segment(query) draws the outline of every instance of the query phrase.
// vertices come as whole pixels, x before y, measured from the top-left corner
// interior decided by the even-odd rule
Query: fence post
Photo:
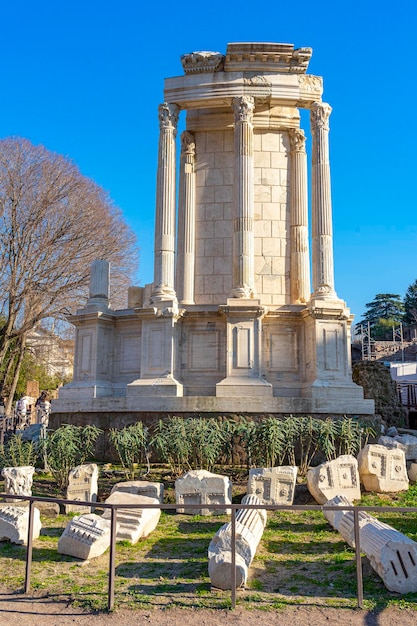
[[[32,558],[33,542],[33,531],[34,509],[34,501],[30,499],[29,504],[29,509],[28,513],[29,517],[28,522],[28,534],[26,556],[25,587],[23,592],[28,593],[30,589],[31,575]]]
[[[231,557],[231,569],[232,567],[231,576],[231,599],[232,609],[236,609],[236,509],[232,507],[231,512],[231,546],[232,550]]]
[[[362,569],[362,565],[360,543],[359,518],[359,511],[355,508],[353,508],[354,520],[355,551],[356,557],[356,563],[357,585],[357,602],[359,608],[363,608],[363,586]]]
[[[110,547],[109,570],[108,602],[108,609],[109,611],[113,610],[114,606],[114,589],[115,567],[116,538],[116,531],[117,509],[112,506],[111,509],[111,524]]]

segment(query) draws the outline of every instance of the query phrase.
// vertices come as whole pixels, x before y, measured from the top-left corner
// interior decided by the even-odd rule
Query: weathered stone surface
[[[406,460],[417,460],[417,437],[409,434],[398,434],[392,437],[386,436],[381,436],[378,440],[378,444],[386,447],[390,449],[399,449],[404,451]]]
[[[408,474],[408,477],[411,482],[417,482],[417,463],[411,463],[407,470]]]
[[[244,586],[246,582],[250,565],[254,557],[265,527],[267,519],[266,510],[261,509],[238,509],[236,516],[236,587]],[[208,551],[209,564],[208,569],[211,583],[214,587],[222,589],[232,589],[231,570],[232,555],[231,534],[232,530],[231,523],[227,523],[220,528],[210,543]],[[242,504],[262,505],[261,501],[254,495],[246,495],[242,500]]]
[[[229,513],[228,509],[223,509],[215,510],[209,507],[212,504],[230,504],[232,495],[232,484],[228,477],[211,473],[205,470],[193,470],[178,478],[175,483],[176,503],[181,505],[194,504],[202,504],[202,509],[187,509],[186,505],[176,510],[180,513],[184,513],[194,515],[198,514],[202,515],[219,514]]]
[[[18,467],[7,467],[2,469],[2,475],[4,478],[4,485],[5,493],[24,496],[24,495],[31,496],[32,492],[33,475],[35,470],[34,466],[22,466]]]
[[[340,494],[345,494],[350,500],[359,500],[361,496],[357,459],[351,455],[341,455],[336,459],[322,464],[309,470],[307,474],[307,486],[311,494],[319,504],[323,504],[328,500]]]
[[[404,594],[417,592],[417,543],[388,525],[381,522],[365,512],[359,512],[359,532],[361,552],[365,553],[375,571],[382,579],[388,590]],[[347,543],[353,547],[355,546],[354,533],[354,516],[353,511],[343,511],[337,512],[327,511],[325,506],[322,512],[334,528],[338,530]],[[348,499],[338,496],[325,504],[343,506],[351,504]]]
[[[67,500],[75,500],[96,502],[98,490],[98,466],[93,463],[78,466],[70,471],[69,476],[69,483],[66,496]],[[66,513],[72,512],[91,513],[91,507],[73,504],[67,504],[65,507]]]
[[[298,469],[296,466],[282,466],[270,468],[250,468],[247,489],[247,493],[256,495],[264,504],[292,504],[294,499],[295,487]]]
[[[20,544],[27,544],[29,516],[29,507],[20,507],[12,505],[0,504],[0,541],[8,540],[13,543]],[[34,507],[34,513],[32,535],[33,539],[38,539],[42,525],[40,519],[40,513],[38,508]]]
[[[113,504],[122,504],[137,505],[137,508],[123,508],[123,506],[117,509],[117,520],[118,526],[116,536],[117,540],[127,540],[134,544],[141,538],[145,537],[155,529],[158,523],[160,516],[160,508],[143,508],[142,505],[159,504],[158,499],[121,491],[115,491],[107,498],[106,503]],[[110,509],[105,509],[102,518],[107,520],[111,520],[111,513]]]
[[[117,483],[112,487],[111,494],[116,491],[121,492],[147,496],[147,497],[156,498],[161,504],[163,501],[164,491],[164,487],[163,483],[144,481],[135,481],[125,481]]]
[[[111,521],[95,514],[87,514],[80,516],[76,516],[69,522],[61,536],[58,543],[58,552],[64,554],[85,560],[99,556],[104,553],[110,544]]]
[[[362,449],[358,455],[358,463],[360,479],[366,490],[381,493],[385,492],[389,493],[403,491],[408,489],[409,482],[406,469],[406,463],[404,451],[398,448],[392,449],[386,448],[385,446],[368,444]]]

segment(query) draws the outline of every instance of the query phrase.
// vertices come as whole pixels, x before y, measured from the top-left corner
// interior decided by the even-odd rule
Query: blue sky
[[[415,182],[417,178],[415,103],[417,99],[416,62],[417,5],[410,0],[395,3],[384,1],[341,1],[251,2],[166,2],[143,3],[138,0],[13,0],[0,0],[1,37],[0,42],[1,93],[0,102],[0,137],[18,135],[72,158],[84,173],[107,190],[137,234],[142,254],[136,282],[143,285],[153,279],[153,236],[158,133],[157,109],[163,98],[163,79],[183,74],[179,56],[198,49],[225,52],[228,41],[266,41],[292,43],[297,47],[313,47],[313,54],[308,73],[324,76],[324,100],[331,104],[330,139],[336,290],[359,320],[365,305],[379,292],[403,293],[417,277],[417,219]]]

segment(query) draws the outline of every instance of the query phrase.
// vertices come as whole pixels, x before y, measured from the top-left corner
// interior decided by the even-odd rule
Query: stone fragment
[[[29,506],[21,507],[12,505],[0,504],[0,541],[8,540],[13,543],[20,544],[27,544],[28,534],[29,512]],[[34,512],[32,534],[33,539],[38,539],[42,525],[40,519],[40,513],[38,508],[34,507]]]
[[[407,490],[409,485],[409,481],[407,476],[405,455],[404,451],[398,448],[390,449],[382,445],[372,444],[368,444],[358,453],[358,463],[360,479],[366,490],[381,493],[392,493]]]
[[[4,478],[4,489],[6,494],[25,496],[32,496],[32,490],[33,476],[35,469],[33,466],[21,466],[19,467],[5,467],[2,471],[2,475]],[[14,502],[22,502],[19,500],[14,500]]]
[[[138,495],[143,495],[148,497],[155,498],[161,503],[163,502],[164,491],[164,487],[163,483],[144,481],[135,481],[125,481],[117,483],[112,487],[111,494],[116,491],[135,494]]]
[[[390,526],[381,522],[365,512],[360,511],[358,515],[360,544],[361,552],[365,553],[375,571],[382,579],[388,590],[403,594],[417,592],[417,543]],[[354,511],[341,511],[337,513],[327,511],[325,505],[322,512],[334,528],[338,530],[347,543],[353,547],[355,546],[354,533]],[[349,500],[340,495],[326,503],[327,507],[332,504],[342,506],[350,504]]]
[[[417,463],[410,463],[410,465],[408,469],[408,477],[411,482],[417,482]]]
[[[116,536],[117,540],[127,540],[133,544],[137,543],[139,539],[148,535],[155,529],[158,523],[161,513],[159,508],[143,508],[142,505],[159,504],[158,499],[126,492],[115,491],[107,498],[106,503],[113,504],[135,504],[138,508],[123,508],[123,505],[117,509],[117,520],[118,526]],[[111,520],[111,513],[110,509],[105,509],[102,518],[107,520]]]
[[[267,521],[267,514],[263,508],[257,509],[238,509],[236,516],[236,587],[244,586],[247,580],[249,567],[255,555]],[[211,583],[214,587],[225,590],[232,588],[231,572],[232,552],[231,538],[232,528],[231,523],[225,523],[217,532],[210,543],[208,550],[209,563],[208,568]],[[241,504],[262,505],[260,499],[251,494],[243,497]]]
[[[194,515],[224,514],[230,512],[226,509],[212,509],[209,505],[216,504],[230,504],[232,496],[232,484],[228,477],[215,474],[205,470],[193,470],[178,478],[175,483],[176,503],[181,505],[194,504],[202,504],[202,509],[189,509],[185,506],[177,509],[178,513],[184,513]]]
[[[58,545],[58,552],[64,554],[85,560],[99,556],[105,552],[110,545],[111,521],[95,514],[87,514],[80,516],[76,516],[69,522],[59,540]]]
[[[263,504],[292,504],[294,497],[296,481],[298,469],[296,466],[281,466],[270,468],[256,468],[250,469],[247,488],[247,493],[256,495],[260,499]]]
[[[417,460],[417,437],[409,434],[397,434],[394,436],[383,436],[379,437],[378,441],[378,445],[382,445],[390,449],[398,449],[403,450],[405,454],[406,460]]]
[[[93,463],[78,466],[72,469],[69,474],[69,482],[66,497],[69,500],[87,501],[96,502],[98,490],[98,466]],[[77,512],[86,514],[92,511],[91,507],[73,504],[66,504],[65,509],[66,513],[73,512]]]
[[[326,462],[316,467],[310,469],[307,473],[307,485],[308,489],[311,494],[319,504],[323,504],[328,500],[340,494],[346,495],[351,500],[359,500],[361,496],[357,459],[351,455],[341,455],[337,459]]]

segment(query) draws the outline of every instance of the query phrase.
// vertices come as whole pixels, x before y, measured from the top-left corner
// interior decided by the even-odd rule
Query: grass
[[[352,609],[357,606],[355,554],[324,519],[321,512],[305,510],[300,512],[278,511],[268,514],[268,523],[249,571],[249,578],[246,589],[237,590],[237,602],[242,608],[272,610],[302,603]],[[230,593],[211,589],[207,568],[207,547],[218,528],[228,520],[228,516],[189,516],[163,511],[158,525],[153,533],[133,546],[127,541],[117,542],[115,580],[115,606],[130,609],[174,606],[183,608],[198,607],[221,609],[230,608]],[[34,541],[31,584],[36,593],[66,600],[90,610],[105,610],[107,603],[109,551],[85,564],[71,557],[57,554],[58,540],[70,518],[60,514],[56,518],[42,517],[42,535]],[[378,610],[390,605],[405,608],[417,609],[417,594],[401,595],[390,593],[363,556],[364,599],[366,608]],[[25,547],[0,541],[0,584],[6,589],[23,590],[25,571]],[[367,494],[360,503],[371,506],[417,506],[417,486],[411,486],[407,492],[393,496]],[[378,512],[377,517],[417,541],[416,515]],[[51,492],[44,477],[34,485],[34,493]],[[244,492],[245,484],[235,487],[235,498]],[[107,483],[99,492],[108,493],[112,485]],[[157,480],[158,476],[147,476],[151,480]]]

